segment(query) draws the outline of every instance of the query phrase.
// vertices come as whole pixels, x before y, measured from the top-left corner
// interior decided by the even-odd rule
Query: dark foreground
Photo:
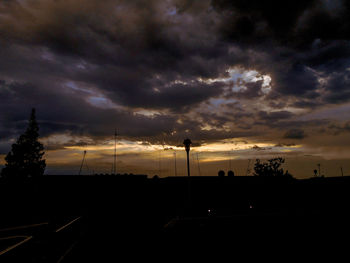
[[[318,256],[334,247],[340,251],[346,246],[350,237],[350,204],[350,177],[318,178],[307,180],[294,180],[289,178],[227,177],[203,177],[183,178],[148,179],[141,176],[94,176],[88,177],[48,176],[19,182],[9,181],[0,181],[1,212],[0,225],[0,262],[128,262],[132,260],[161,260],[167,262],[171,260],[204,259],[236,259],[238,255],[248,258],[258,256],[270,259],[278,252],[284,255],[283,260],[305,251]]]

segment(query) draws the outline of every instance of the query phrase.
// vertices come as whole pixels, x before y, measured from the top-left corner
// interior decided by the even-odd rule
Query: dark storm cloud
[[[163,140],[164,134],[170,134],[173,130],[178,131],[177,136],[166,136],[167,143],[175,145],[190,133],[196,137],[198,141],[222,139],[244,135],[236,133],[226,132],[218,130],[203,131],[200,129],[201,123],[195,120],[185,120],[180,124],[176,122],[177,118],[166,115],[157,115],[150,117],[125,111],[119,111],[112,109],[101,109],[92,106],[84,100],[84,93],[57,86],[53,89],[39,88],[28,84],[14,83],[7,83],[2,81],[0,89],[1,97],[6,99],[9,103],[0,105],[2,106],[2,110],[0,131],[3,135],[1,139],[12,138],[23,132],[27,124],[28,114],[33,104],[37,109],[37,116],[40,127],[40,134],[45,137],[51,134],[66,134],[76,136],[89,136],[94,139],[93,143],[99,143],[104,141],[106,137],[110,137],[117,126],[119,136],[129,139],[134,139],[138,140],[143,138],[153,143],[158,143]],[[53,144],[48,146],[49,149],[59,149],[64,145]],[[66,142],[67,145],[76,145],[76,142]]]
[[[186,130],[201,141],[220,139],[245,135],[240,131],[226,131],[223,126],[232,123],[245,130],[246,137],[254,133],[254,124],[262,124],[280,128],[283,122],[291,124],[294,114],[284,109],[289,106],[308,109],[350,101],[349,78],[346,70],[350,65],[350,29],[349,2],[320,0],[294,1],[223,0],[203,1],[176,0],[172,1],[124,1],[72,0],[62,1],[41,0],[37,1],[1,1],[0,6],[0,99],[1,119],[0,134],[2,138],[10,138],[18,134],[25,126],[28,113],[32,106],[37,107],[42,135],[64,133],[93,136],[97,139],[109,135],[116,125],[123,135],[134,139],[159,136],[164,132],[168,134],[176,130],[179,136],[186,136]],[[189,114],[211,99],[218,97],[253,102],[261,98],[275,110],[269,112],[258,107],[238,108],[224,114],[213,112],[201,113],[201,120],[186,121],[185,114]],[[245,89],[234,92],[221,79],[230,77],[226,70],[236,67],[245,70],[256,70],[271,77],[271,93],[263,93],[263,81],[244,82]],[[152,116],[137,114],[140,110],[159,111]],[[205,123],[214,128],[204,131]],[[101,100],[99,105],[93,104],[90,100]]]
[[[258,115],[259,120],[266,121],[270,123],[273,123],[280,120],[283,120],[291,118],[293,115],[291,112],[287,111],[278,111],[267,113],[269,112],[264,111],[260,111],[259,110]]]
[[[308,48],[309,44],[313,43],[317,44],[317,39],[329,41],[343,39],[349,39],[350,26],[349,19],[349,12],[350,6],[349,1],[336,0],[332,1],[326,0],[312,0],[298,1],[288,0],[284,1],[276,0],[267,0],[263,1],[255,0],[213,0],[212,2],[215,9],[223,15],[221,26],[223,36],[230,40],[235,41],[247,40],[254,45],[259,41],[275,41],[285,46],[291,46],[299,49]]]
[[[271,100],[289,99],[285,96],[297,97],[290,105],[313,108],[318,105],[350,101],[346,88],[348,83],[338,83],[337,87],[332,87],[330,94],[321,94],[319,89],[323,87],[319,82],[320,77],[327,77],[338,71],[342,71],[349,67],[350,47],[348,42],[350,34],[350,5],[348,1],[318,1],[314,0],[306,1],[279,1],[275,0],[263,1],[250,0],[246,1],[234,0],[235,1],[213,0],[213,5],[222,15],[221,25],[218,31],[225,40],[252,48],[268,54],[264,61],[255,61],[255,67],[261,71],[270,74],[272,80],[273,92],[270,96]],[[273,100],[274,105],[284,105]],[[319,100],[317,104],[314,103],[315,99]],[[333,85],[337,83],[329,83]]]
[[[202,15],[196,17],[198,22],[185,21],[193,18],[183,15],[184,21],[172,22],[165,18],[167,9],[160,7],[162,3],[158,1],[140,1],[136,2],[120,1],[107,1],[103,3],[91,0],[87,2],[85,7],[81,7],[76,1],[39,1],[37,5],[43,9],[28,8],[15,1],[7,6],[11,13],[9,17],[3,18],[0,32],[7,37],[3,45],[17,43],[22,45],[41,46],[47,47],[50,52],[59,59],[65,56],[77,60],[82,60],[92,66],[92,70],[79,70],[72,68],[68,74],[70,78],[94,83],[98,88],[107,91],[108,95],[119,103],[134,107],[158,108],[181,107],[183,103],[188,106],[199,101],[204,100],[209,96],[213,95],[213,90],[206,96],[207,90],[199,88],[205,84],[193,83],[186,88],[178,85],[163,90],[158,94],[153,92],[153,87],[149,85],[155,74],[166,78],[166,82],[187,79],[216,77],[220,72],[224,72],[224,68],[216,59],[227,53],[227,48],[220,45],[210,33],[202,30],[195,30],[196,26],[203,27],[205,23],[211,23]],[[186,101],[180,92],[188,95]],[[26,15],[17,16],[22,10]],[[66,65],[61,70],[69,71]],[[53,57],[53,65],[57,58]]]
[[[303,139],[307,136],[304,131],[305,130],[299,129],[293,129],[289,130],[285,133],[284,138],[289,139]]]
[[[350,73],[348,70],[344,72],[337,72],[332,74],[329,79],[326,85],[325,84],[326,91],[325,100],[330,103],[335,103],[348,101],[350,98]]]
[[[296,25],[298,20],[303,13],[314,5],[317,1],[313,0],[301,1],[296,2],[291,0],[284,1],[274,0],[261,1],[257,0],[213,0],[213,6],[223,14],[225,18],[221,28],[225,37],[230,39],[237,40],[242,38],[246,40],[253,41],[252,37],[260,39],[264,39],[271,38],[279,40],[284,40],[288,39],[293,30]],[[233,28],[230,31],[229,27]]]
[[[276,91],[285,95],[301,95],[304,97],[313,97],[317,96],[315,89],[317,88],[318,84],[317,78],[313,72],[309,70],[303,65],[294,65],[286,72],[280,72],[273,75],[274,87],[276,87],[275,91]]]
[[[164,89],[160,88],[155,91],[150,88],[143,90],[139,90],[138,93],[137,98],[130,97],[127,95],[133,95],[127,93],[125,97],[126,101],[130,101],[127,105],[138,107],[155,108],[168,108],[174,111],[182,111],[183,108],[188,108],[192,106],[197,103],[204,101],[207,99],[220,95],[222,91],[222,87],[219,83],[207,84],[199,82],[188,83],[180,84],[175,83],[170,85]],[[155,88],[157,86],[152,86]]]
[[[348,121],[344,123],[333,123],[328,126],[328,129],[335,135],[337,135],[341,133],[346,133],[350,132],[350,121]]]
[[[1,105],[2,112],[1,116],[2,120],[2,125],[7,124],[11,124],[5,129],[12,130],[16,135],[26,127],[26,122],[30,108],[35,106],[37,110],[38,119],[41,125],[41,134],[44,136],[54,133],[67,132],[72,132],[77,135],[97,135],[104,136],[110,134],[116,126],[122,135],[135,136],[145,136],[159,133],[165,130],[171,130],[174,124],[174,120],[172,117],[159,115],[153,118],[127,112],[108,109],[102,109],[94,107],[85,101],[83,96],[77,92],[58,87],[50,89],[34,87],[26,84],[14,83],[8,84],[6,83],[1,86],[1,97],[5,97],[9,102],[5,105]]]

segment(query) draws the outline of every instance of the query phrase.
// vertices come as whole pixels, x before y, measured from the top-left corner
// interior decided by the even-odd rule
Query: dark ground
[[[193,177],[189,179],[185,177],[151,179],[141,176],[47,176],[23,181],[0,181],[1,214],[0,223],[0,252],[22,241],[24,243],[0,255],[0,262],[115,262],[127,257],[127,261],[149,259],[166,261],[193,258],[197,260],[222,257],[234,259],[239,255],[249,258],[257,256],[270,258],[278,252],[282,252],[285,258],[293,257],[297,252],[306,251],[319,255],[335,247],[341,251],[348,243],[350,231],[349,223],[350,177],[328,178],[316,178],[305,180],[297,180],[281,177],[264,178],[258,177]]]

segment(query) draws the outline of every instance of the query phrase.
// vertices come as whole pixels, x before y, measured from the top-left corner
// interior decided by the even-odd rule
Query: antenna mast
[[[79,170],[79,176],[81,173],[84,162],[86,154],[86,150],[84,150],[82,162]]]
[[[232,170],[232,164],[231,151],[233,151],[233,149],[230,149],[232,150],[228,152],[229,162],[229,170]]]
[[[113,174],[116,175],[116,151],[117,135],[117,131],[115,128],[114,141],[114,159],[113,170]]]

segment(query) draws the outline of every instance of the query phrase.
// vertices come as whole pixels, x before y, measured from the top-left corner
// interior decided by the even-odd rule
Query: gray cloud
[[[304,131],[305,130],[299,129],[291,129],[289,130],[285,133],[284,138],[289,139],[303,139],[307,136]]]

